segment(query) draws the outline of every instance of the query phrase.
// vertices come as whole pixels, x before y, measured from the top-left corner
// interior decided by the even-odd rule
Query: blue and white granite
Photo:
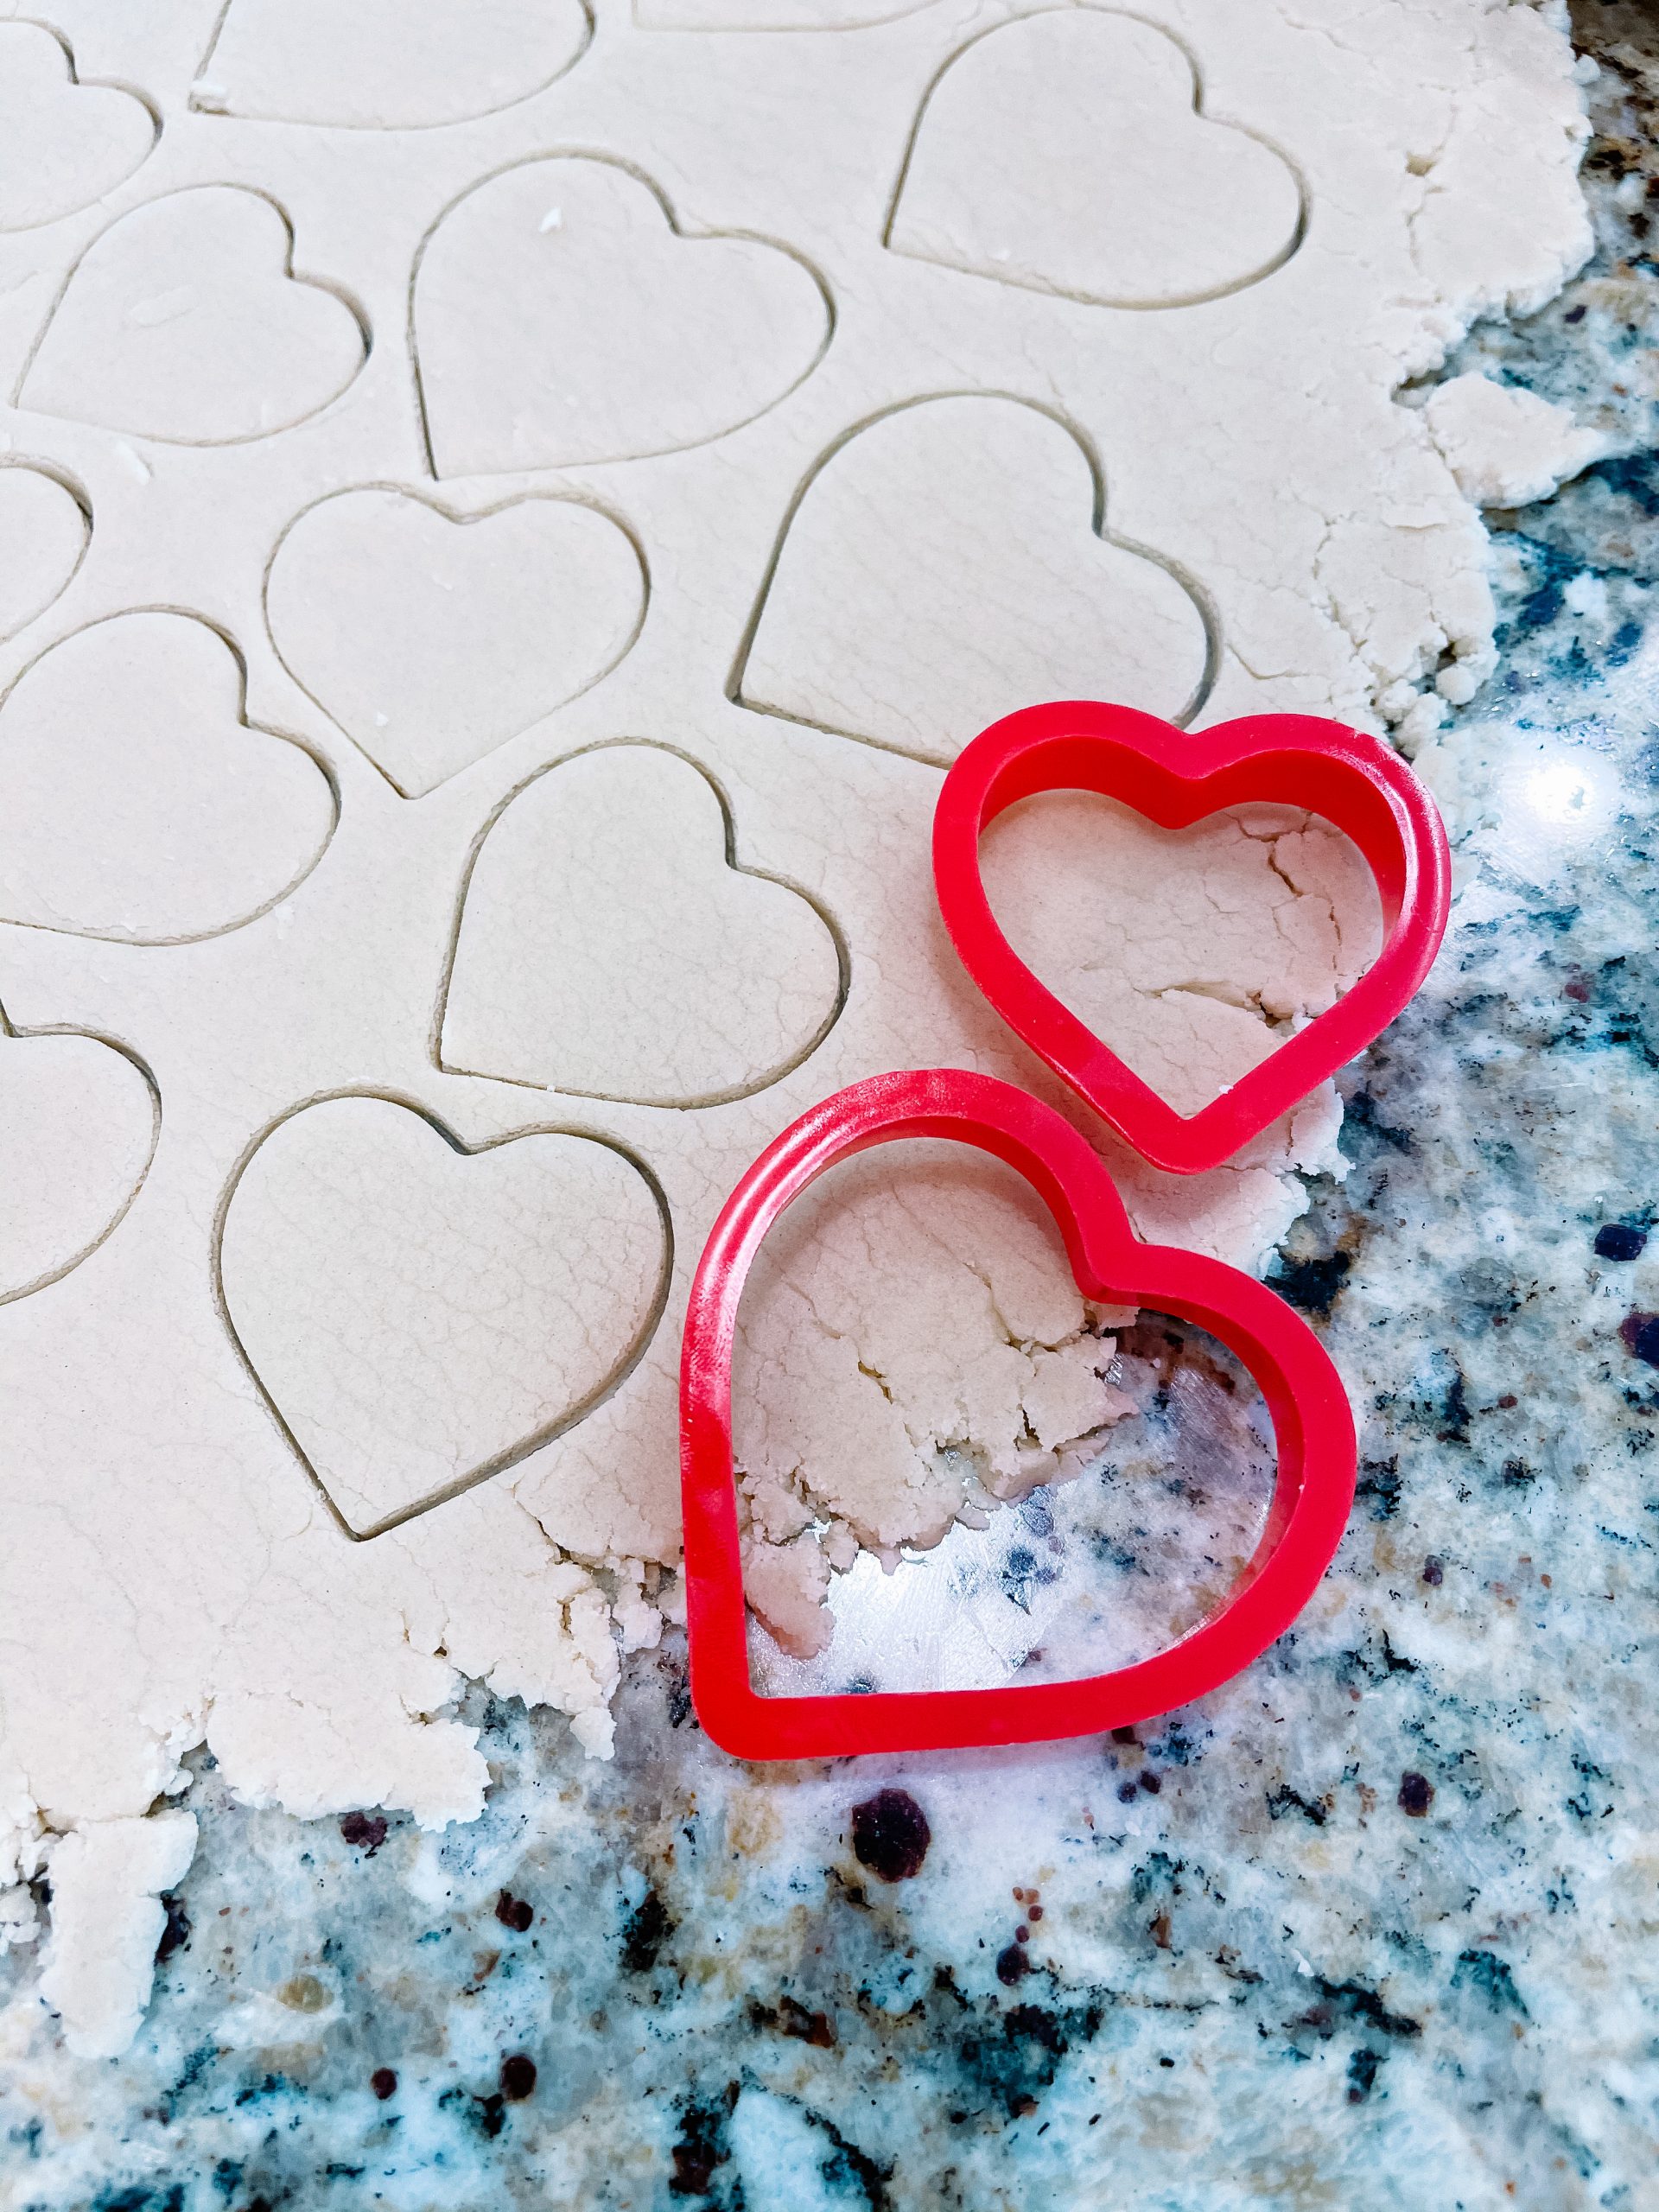
[[[1581,0],[1578,32],[1604,58],[1589,171],[1601,244],[1596,264],[1541,315],[1478,334],[1452,364],[1518,380],[1615,428],[1628,450],[1542,507],[1497,519],[1496,572],[1505,614],[1499,676],[1424,757],[1459,827],[1459,900],[1445,955],[1422,997],[1346,1079],[1348,1180],[1319,1185],[1279,1265],[1279,1285],[1314,1319],[1364,1408],[1361,1497],[1330,1581],[1294,1634],[1225,1692],[1131,1740],[762,1773],[714,1752],[690,1717],[678,1649],[639,1657],[625,1689],[614,1765],[585,1760],[561,1723],[477,1697],[494,1784],[483,1820],[435,1838],[372,1812],[315,1826],[232,1806],[205,1758],[190,1794],[203,1840],[170,1916],[147,2028],[122,2060],[71,2059],[15,1954],[0,2025],[0,2204],[20,2212],[270,2212],[277,2207],[717,2209],[772,2212],[1331,2207],[1349,2211],[1659,2206],[1659,1745],[1651,1661],[1659,1623],[1659,1182],[1658,476],[1654,376],[1659,23],[1638,5]],[[889,1802],[854,1839],[854,1806],[904,1790],[931,1839]],[[1022,1523],[1035,1560],[1051,1536],[1038,1499]],[[1156,1568],[1152,1541],[1116,1560],[1128,1579]]]

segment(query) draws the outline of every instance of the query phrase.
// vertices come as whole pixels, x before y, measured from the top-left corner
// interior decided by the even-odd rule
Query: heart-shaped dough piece
[[[58,598],[76,574],[91,537],[89,510],[60,476],[42,469],[16,463],[0,465],[0,641],[24,628]]]
[[[1122,699],[1183,721],[1195,712],[1206,686],[1210,643],[1204,615],[1187,586],[1159,561],[1100,534],[1098,481],[1092,459],[1070,429],[1039,408],[1005,397],[948,397],[911,404],[880,418],[832,453],[810,479],[786,531],[737,681],[738,702],[945,766],[988,720],[1037,698],[1097,695]]]
[[[97,201],[135,171],[148,156],[157,137],[157,119],[143,100],[122,87],[79,82],[68,43],[41,23],[24,21],[0,23],[0,231],[16,231],[48,224]]]
[[[840,1007],[842,955],[825,917],[798,889],[735,864],[734,826],[716,787],[691,761],[658,745],[605,745],[556,765],[515,793],[487,829],[471,868],[440,1023],[442,1066],[589,1096],[676,1107],[710,1104],[758,1090],[807,1057],[828,1031]]]
[[[243,1357],[293,1446],[352,1535],[371,1537],[486,1480],[575,1424],[632,1370],[654,1329],[665,1294],[670,1246],[662,1194],[632,1159],[600,1140],[535,1130],[472,1150],[425,1110],[381,1096],[350,1094],[301,1108],[274,1125],[248,1158],[225,1208],[219,1261],[226,1313]]]
[[[442,125],[497,112],[543,88],[565,73],[583,52],[591,35],[591,21],[581,0],[432,0],[415,10],[399,0],[230,0],[191,95],[191,105],[200,111],[273,121],[368,129],[396,129]]]
[[[153,1155],[160,1124],[159,1096],[153,1078],[134,1055],[96,1036],[67,1028],[17,1032],[0,1008],[0,1304],[35,1291],[70,1273],[116,1228],[137,1193]]]
[[[388,486],[332,494],[302,512],[281,539],[266,581],[266,613],[273,643],[289,671],[368,755],[403,796],[417,798],[599,681],[627,652],[644,617],[647,582],[633,541],[604,512],[575,500],[536,493],[471,517]]]
[[[337,813],[331,784],[306,748],[246,722],[239,661],[219,632],[194,617],[148,610],[114,616],[73,634],[31,664],[0,705],[0,919],[130,943],[169,944],[216,934],[245,923],[276,903],[314,868],[333,833]]]
[[[39,412],[185,445],[230,444],[267,436],[318,412],[353,383],[367,354],[365,328],[340,296],[292,270],[292,233],[283,211],[258,191],[217,185],[188,188],[133,209],[99,235],[78,263],[24,372],[17,404]]]
[[[413,323],[417,372],[433,471],[439,478],[645,456],[702,443],[750,421],[791,391],[814,366],[830,340],[830,308],[818,279],[788,250],[747,237],[682,232],[663,194],[642,177],[611,161],[555,156],[520,164],[474,188],[445,213],[423,249],[415,280]]]
[[[1185,52],[1166,33],[1133,17],[1084,6],[1042,12],[983,34],[962,50],[935,82],[918,116],[886,239],[893,251],[1017,285],[1121,308],[1171,308],[1214,297],[1260,280],[1288,257],[1300,238],[1304,207],[1298,179],[1282,156],[1246,130],[1199,112],[1197,73]]]

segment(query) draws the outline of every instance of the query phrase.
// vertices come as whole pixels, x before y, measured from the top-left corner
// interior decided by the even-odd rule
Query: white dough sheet
[[[435,1827],[477,1815],[486,1764],[450,1707],[462,1675],[556,1710],[604,1758],[620,1662],[679,1609],[676,1367],[686,1283],[720,1201],[758,1150],[813,1101],[886,1067],[954,1064],[1061,1095],[960,973],[933,909],[927,836],[943,767],[991,719],[1045,697],[1120,699],[1197,728],[1258,709],[1327,714],[1416,746],[1493,666],[1482,502],[1535,496],[1601,449],[1561,411],[1471,378],[1423,392],[1474,318],[1537,308],[1586,257],[1581,95],[1557,10],[1478,0],[1138,0],[1134,11],[984,0],[31,0],[0,26],[0,1888],[51,1876],[43,1988],[79,2050],[118,2050],[143,2006],[157,1897],[189,1858],[182,1758],[205,1743],[241,1800],[311,1816],[378,1802]],[[830,1643],[830,1584],[866,1579],[1077,1470],[1133,1403],[1112,1377],[1115,1317],[1085,1308],[1035,1200],[983,1163],[876,1159],[807,1200],[757,1272],[744,1310],[737,1425],[747,1566],[773,1651],[803,1665]],[[1352,849],[1317,821],[1258,808],[1167,838],[1109,802],[1062,795],[1018,810],[985,841],[986,879],[1014,943],[1133,1065],[1185,1108],[1212,1096],[1352,982],[1376,946],[1376,898]],[[1182,1182],[1148,1172],[1090,1122],[1141,1231],[1260,1268],[1338,1153],[1331,1084],[1221,1170]]]

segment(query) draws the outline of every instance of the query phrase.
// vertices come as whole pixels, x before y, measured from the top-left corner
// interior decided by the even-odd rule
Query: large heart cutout
[[[268,628],[283,664],[406,798],[420,798],[601,680],[629,650],[644,619],[647,592],[643,561],[628,533],[601,510],[572,499],[535,493],[468,516],[392,486],[372,486],[327,495],[303,511],[284,532],[270,563],[264,592]]]
[[[893,251],[1019,286],[1116,308],[1161,308],[1189,305],[1240,289],[1278,269],[1300,243],[1304,219],[1301,186],[1285,156],[1247,130],[1202,113],[1198,71],[1191,56],[1166,30],[1127,14],[1087,6],[1050,9],[981,33],[950,60],[929,90],[915,125],[885,241]]]
[[[1212,680],[1217,646],[1198,591],[1160,555],[1114,537],[1108,526],[1109,482],[1077,428],[1039,404],[1003,395],[956,393],[907,402],[859,428],[817,463],[791,506],[731,683],[736,703],[946,766],[991,715],[1058,688],[1128,696],[1183,721],[1197,710]]]
[[[659,1188],[636,1157],[604,1140],[559,1129],[530,1129],[471,1148],[424,1108],[383,1096],[349,1092],[308,1103],[281,1118],[249,1149],[221,1207],[217,1261],[223,1316],[262,1395],[346,1534],[372,1538],[499,1473],[572,1427],[619,1386],[642,1355],[663,1310],[672,1249],[666,1205]]]
[[[945,779],[933,818],[933,868],[941,916],[969,974],[1007,1025],[1152,1165],[1175,1173],[1197,1173],[1222,1164],[1372,1041],[1399,1014],[1429,972],[1445,932],[1450,899],[1450,863],[1444,828],[1429,794],[1388,744],[1333,721],[1289,715],[1245,717],[1194,735],[1129,708],[1084,701],[1033,706],[993,724],[967,747]],[[1379,957],[1336,1002],[1194,1114],[1179,1114],[1041,982],[1008,943],[993,913],[980,874],[978,843],[984,827],[1018,800],[1060,789],[1094,791],[1122,801],[1165,830],[1180,830],[1224,808],[1267,802],[1312,811],[1343,831],[1363,854],[1376,880],[1386,932]]]
[[[442,215],[421,251],[412,294],[412,341],[433,474],[441,477],[516,471],[646,456],[704,443],[766,412],[810,373],[830,340],[831,312],[821,282],[791,250],[747,235],[682,231],[662,194],[645,177],[605,157],[551,156],[518,164],[472,188]]]
[[[705,1247],[690,1289],[681,1359],[682,1473],[691,1694],[702,1726],[722,1750],[752,1760],[798,1759],[1055,1739],[1135,1723],[1207,1694],[1252,1662],[1291,1624],[1318,1585],[1342,1536],[1353,1494],[1357,1449],[1353,1419],[1339,1376],[1310,1330],[1287,1304],[1255,1279],[1209,1257],[1136,1240],[1109,1174],[1085,1139],[1055,1111],[1006,1083],[954,1069],[882,1074],[836,1095],[793,1123],[751,1166],[727,1202]],[[831,1166],[873,1146],[914,1137],[953,1139],[999,1157],[1028,1180],[1060,1228],[1078,1290],[1094,1302],[1143,1306],[1198,1325],[1234,1351],[1259,1384],[1272,1421],[1279,1461],[1272,1504],[1260,1543],[1222,1607],[1174,1644],[1141,1662],[1079,1681],[975,1689],[775,1698],[757,1694],[750,1682],[732,1438],[732,1365],[741,1292],[761,1241],[785,1209]]]

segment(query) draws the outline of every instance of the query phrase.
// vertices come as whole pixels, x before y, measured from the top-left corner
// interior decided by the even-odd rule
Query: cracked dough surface
[[[1476,315],[1538,305],[1590,248],[1575,172],[1585,128],[1567,39],[1552,10],[1471,0],[1166,0],[1027,27],[1027,6],[817,4],[797,37],[759,0],[605,0],[586,46],[578,10],[493,5],[457,54],[452,11],[332,11],[192,0],[162,11],[60,0],[51,54],[33,35],[0,40],[0,107],[49,64],[53,145],[0,243],[0,499],[38,556],[0,566],[0,957],[1,1065],[58,1030],[123,1053],[162,1102],[156,1154],[126,1213],[78,1262],[0,1307],[2,1933],[43,1944],[43,1992],[79,2050],[117,2050],[142,2014],[158,1904],[189,1853],[180,1758],[205,1741],[234,1793],[307,1816],[382,1802],[436,1827],[477,1814],[488,1776],[450,1704],[461,1673],[561,1712],[603,1754],[620,1652],[658,1634],[678,1548],[674,1376],[683,1286],[720,1199],[759,1148],[814,1099],[883,1066],[956,1063],[1055,1090],[974,996],[932,915],[926,838],[939,767],[984,720],[1030,696],[1106,692],[1203,723],[1271,708],[1333,715],[1417,741],[1493,664],[1479,499],[1555,480],[1589,457],[1573,428],[1480,391],[1401,404]],[[1101,1376],[1110,1319],[1081,1312],[1040,1220],[957,1166],[906,1186],[891,1162],[792,1223],[755,1289],[745,1453],[754,1586],[782,1631],[810,1643],[833,1568],[995,1506],[1121,1413]],[[1161,1082],[1214,1084],[1327,998],[1366,954],[1365,899],[1339,842],[1303,824],[1203,826],[1179,849],[1064,804],[1046,828],[1003,824],[989,862],[1010,932]],[[673,1230],[666,1306],[623,1373],[662,1250],[647,1213],[543,1289],[569,1316],[565,1352],[538,1339],[464,1196],[467,1179],[551,1147],[658,1181]],[[1330,1085],[1222,1171],[1176,1184],[1108,1149],[1142,1231],[1260,1266],[1336,1153]],[[616,925],[578,932],[556,989],[526,991],[522,964],[558,957],[561,766],[623,739],[686,756],[696,805],[645,791],[590,853]],[[29,1247],[73,1256],[137,1172],[85,1098],[28,1122]],[[374,1392],[389,1390],[442,1469],[531,1440],[501,1472],[364,1542],[341,1531],[276,1413],[292,1404],[310,1451],[394,1459],[377,1501],[446,1486],[399,1458]],[[1102,175],[1140,227],[1114,236],[1041,175],[1056,43],[1122,48]],[[338,1093],[388,1128],[425,1128],[446,1196],[423,1209],[322,1141]],[[1145,118],[1176,111],[1192,149],[1224,148],[1249,191],[1161,188]],[[290,1205],[261,1207],[236,1175],[273,1124],[300,1134]],[[987,29],[966,65],[894,212],[906,150],[945,64]],[[262,1391],[226,1319],[251,1298],[283,1374]],[[332,1300],[385,1358],[353,1364],[307,1336]],[[1007,117],[1007,152],[980,166],[969,143],[988,96]],[[845,995],[817,1043],[832,933],[845,948]],[[463,696],[422,690],[421,654],[467,669]],[[782,938],[728,926],[747,899],[770,900]],[[1100,303],[1117,283],[1189,302],[1130,309]],[[44,1934],[22,1888],[44,1866],[54,1897]],[[1286,246],[1293,171],[1307,214]],[[575,1396],[593,1409],[538,1443]]]

